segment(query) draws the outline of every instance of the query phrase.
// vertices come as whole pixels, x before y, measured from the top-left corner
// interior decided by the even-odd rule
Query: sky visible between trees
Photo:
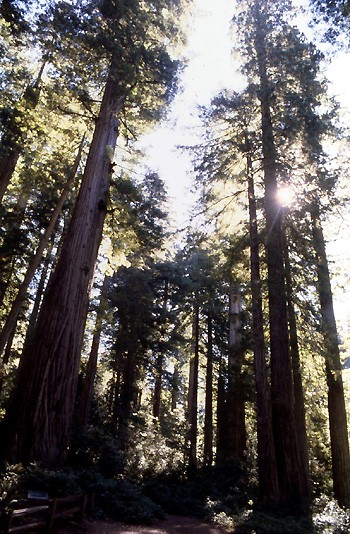
[[[201,130],[199,115],[199,106],[206,106],[217,93],[224,89],[241,90],[246,82],[239,71],[239,62],[235,57],[233,49],[234,37],[231,26],[235,2],[230,0],[195,0],[191,16],[187,19],[188,41],[183,54],[186,65],[180,79],[180,90],[173,101],[166,120],[140,140],[140,146],[145,150],[147,163],[151,167],[158,170],[168,189],[170,204],[170,214],[177,230],[185,227],[193,211],[196,197],[193,187],[191,156],[182,147],[192,145],[199,141]],[[293,0],[293,4],[299,7],[300,13],[295,21],[301,31],[325,53],[324,72],[330,83],[329,90],[339,103],[344,124],[349,123],[350,113],[349,95],[350,79],[350,52],[336,49],[320,39],[320,34],[312,26],[307,0]],[[335,214],[325,227],[330,262],[336,264],[350,263],[350,215],[343,210]],[[337,269],[334,269],[333,283],[336,318],[343,329],[350,323],[350,290],[344,289],[348,282],[344,278],[344,274],[337,276]]]

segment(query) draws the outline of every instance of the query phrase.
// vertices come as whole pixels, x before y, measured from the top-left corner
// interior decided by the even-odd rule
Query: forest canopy
[[[24,498],[30,488],[45,491],[51,497],[94,492],[99,512],[118,520],[143,522],[165,512],[210,518],[230,530],[240,526],[247,532],[347,532],[350,524],[349,379],[349,327],[336,316],[334,290],[338,280],[348,292],[347,265],[330,261],[335,249],[337,218],[345,218],[348,210],[349,136],[347,119],[325,76],[325,66],[349,37],[347,2],[303,2],[312,29],[301,23],[298,7],[290,0],[235,0],[230,11],[230,46],[240,83],[220,89],[207,105],[198,106],[193,143],[180,149],[191,162],[188,180],[196,201],[181,228],[174,227],[172,200],[168,192],[169,178],[156,168],[142,141],[159,127],[177,128],[171,121],[175,100],[187,91],[183,78],[191,62],[188,46],[191,22],[196,24],[199,2],[189,0],[5,1],[0,4],[0,419],[0,511],[5,520],[13,498]]]

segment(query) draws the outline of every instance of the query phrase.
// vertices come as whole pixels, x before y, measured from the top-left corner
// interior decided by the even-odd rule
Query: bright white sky
[[[197,105],[208,105],[212,97],[225,87],[239,90],[243,85],[243,81],[236,69],[231,55],[232,39],[229,35],[230,21],[234,7],[234,0],[193,0],[197,14],[194,18],[185,53],[187,68],[183,74],[181,83],[183,90],[176,96],[167,122],[157,128],[154,132],[143,139],[142,145],[147,155],[147,163],[152,169],[157,170],[167,186],[171,202],[171,212],[176,227],[181,228],[186,224],[194,197],[189,193],[192,185],[190,156],[177,149],[177,145],[189,145],[195,141],[199,126]],[[343,107],[344,116],[349,113],[348,125],[350,122],[349,88],[350,84],[350,54],[343,52],[338,52],[329,65],[325,65],[325,74],[332,83],[332,91]],[[345,218],[339,217],[332,221],[332,240],[329,244],[330,259],[337,264],[346,262],[350,266],[350,216]],[[336,302],[336,312],[338,319],[350,325],[350,278],[347,282],[348,293],[339,287],[335,288]],[[303,27],[310,39],[312,35],[311,30]],[[297,3],[305,5],[305,0],[293,0]],[[305,13],[300,19],[305,25]]]

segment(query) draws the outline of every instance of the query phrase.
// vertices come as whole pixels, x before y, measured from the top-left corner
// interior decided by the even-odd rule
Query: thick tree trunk
[[[26,463],[35,460],[49,466],[58,465],[64,458],[68,447],[83,337],[89,300],[89,295],[105,217],[110,183],[111,165],[111,154],[115,148],[118,130],[118,122],[116,118],[121,106],[121,100],[114,74],[111,69],[106,86],[80,189],[68,231],[56,269],[44,298],[31,349],[22,356],[18,372],[17,383],[11,397],[4,424],[5,438],[3,442],[7,447],[7,457]]]
[[[251,158],[248,151],[247,159],[248,194],[250,227],[250,255],[251,277],[252,309],[255,377],[257,412],[258,467],[260,495],[263,499],[269,501],[279,501],[279,490],[274,442],[273,437],[271,405],[270,388],[267,371],[266,358],[266,350],[264,336],[264,325],[262,301],[260,267],[259,246],[255,193]]]
[[[324,238],[320,217],[319,207],[315,204],[312,211],[313,244],[316,253],[319,297],[320,301],[322,325],[322,331],[324,338],[324,350],[328,391],[328,407],[332,460],[333,482],[334,494],[340,505],[350,507],[350,461],[347,420],[342,377],[342,368],[340,356],[337,330],[334,312],[332,291]]]
[[[213,353],[212,318],[210,312],[208,312],[208,319],[207,326],[208,330],[207,353],[206,379],[205,390],[205,409],[204,432],[204,465],[211,466],[213,462]]]
[[[292,296],[293,288],[292,278],[288,246],[285,234],[283,237],[287,297],[287,305],[289,328],[290,344],[290,348],[292,363],[293,380],[294,402],[294,410],[297,435],[297,443],[301,460],[303,465],[303,472],[306,476],[305,485],[308,490],[310,499],[312,494],[309,467],[309,451],[306,427],[304,393],[303,389],[301,367],[298,339],[296,318],[293,300]]]
[[[270,343],[271,361],[271,382],[273,427],[280,495],[281,500],[289,503],[298,502],[308,497],[308,488],[304,486],[307,476],[303,471],[303,467],[297,445],[296,427],[294,413],[294,402],[292,372],[289,345],[285,280],[284,275],[282,236],[282,212],[277,200],[277,178],[276,173],[277,159],[270,107],[271,86],[267,74],[267,68],[265,42],[266,29],[259,0],[255,0],[254,10],[255,30],[255,46],[258,62],[260,82],[259,95],[261,106],[261,124],[265,196],[266,236],[266,244],[268,276]]]
[[[196,306],[194,313],[192,331],[192,354],[190,360],[189,388],[188,395],[188,423],[189,427],[188,436],[188,468],[190,473],[197,468],[197,441],[198,419],[198,383],[199,361],[199,310]]]
[[[110,277],[105,275],[101,291],[100,301],[97,313],[93,338],[90,352],[86,371],[86,375],[84,380],[81,394],[79,399],[78,418],[78,423],[82,430],[85,431],[87,427],[94,391],[94,383],[96,376],[98,359],[98,355],[102,329],[104,312],[106,307],[107,294]]]
[[[4,326],[0,334],[0,357],[4,349],[12,332],[16,325],[18,316],[20,312],[23,303],[27,295],[28,288],[39,265],[44,251],[48,244],[51,235],[54,229],[62,209],[64,203],[69,193],[78,169],[80,162],[84,139],[79,148],[71,173],[63,190],[58,200],[49,222],[43,234],[41,235],[37,249],[29,264],[28,268],[23,281],[18,290],[17,296],[13,302]]]

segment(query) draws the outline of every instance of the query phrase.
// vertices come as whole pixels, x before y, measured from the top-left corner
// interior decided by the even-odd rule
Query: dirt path
[[[167,519],[156,521],[153,526],[132,526],[110,521],[86,520],[84,522],[87,534],[223,534],[225,531],[209,524],[193,518],[174,516],[169,516]],[[57,530],[57,534],[71,534],[82,530],[72,527]]]

